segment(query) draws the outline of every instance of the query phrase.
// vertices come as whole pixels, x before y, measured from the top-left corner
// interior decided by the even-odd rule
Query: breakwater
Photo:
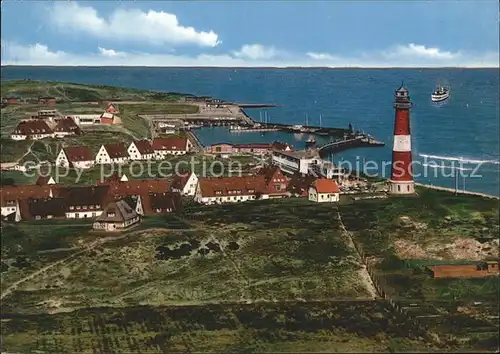
[[[346,128],[335,128],[325,127],[309,126],[295,125],[275,123],[259,123],[255,122],[251,125],[237,126],[230,129],[231,132],[242,132],[249,131],[247,132],[268,131],[280,131],[292,133],[303,133],[316,135],[321,136],[332,136],[341,137],[352,132]]]
[[[364,147],[382,147],[386,145],[384,143],[376,140],[368,135],[362,134],[353,137],[328,143],[318,147],[318,152],[322,155],[328,154],[345,150],[353,148]]]

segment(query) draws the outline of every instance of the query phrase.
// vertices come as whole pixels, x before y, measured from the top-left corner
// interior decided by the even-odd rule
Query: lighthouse
[[[396,195],[406,195],[415,193],[412,169],[411,136],[410,131],[410,110],[412,106],[409,95],[408,90],[402,86],[395,91],[395,100],[394,105],[395,111],[394,140],[392,158],[391,178],[389,182],[389,193]]]

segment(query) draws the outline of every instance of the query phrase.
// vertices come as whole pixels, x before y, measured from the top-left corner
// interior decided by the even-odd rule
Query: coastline
[[[458,194],[472,195],[484,197],[492,199],[495,199],[500,200],[500,197],[484,193],[474,192],[470,191],[458,190],[457,193]],[[443,187],[432,185],[419,183],[415,183],[416,186],[418,186],[436,190],[439,190],[451,192],[455,193],[455,189],[451,188]]]

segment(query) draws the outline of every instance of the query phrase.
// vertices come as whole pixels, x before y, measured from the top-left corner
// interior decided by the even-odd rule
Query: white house
[[[54,137],[54,132],[48,125],[45,121],[41,120],[29,120],[25,121],[21,121],[10,135],[13,140],[27,140],[25,139],[37,140],[45,138]]]
[[[11,213],[16,213],[19,209],[19,202],[16,200],[2,200],[1,209],[1,216],[3,217],[13,214]]]
[[[173,136],[166,138],[159,138],[153,139],[152,145],[156,158],[160,159],[164,158],[169,155],[182,155],[187,153],[192,148],[192,144],[188,138],[184,137]]]
[[[100,114],[84,114],[80,115],[73,115],[71,116],[77,125],[81,126],[82,125],[90,125],[99,124],[100,122]]]
[[[258,175],[256,176],[226,177],[220,178],[199,178],[194,200],[200,203],[209,205],[213,204],[234,203],[260,199],[269,199],[269,194],[264,175]]]
[[[84,146],[80,147],[75,146],[73,147],[66,147],[61,150],[57,157],[55,162],[56,166],[63,167],[72,167],[80,169],[86,169],[91,168],[94,164],[94,160],[93,156],[91,152],[88,148]]]
[[[54,136],[58,138],[62,138],[69,135],[81,135],[82,133],[81,129],[79,127],[75,122],[73,118],[68,116],[69,117],[65,117],[58,120],[56,125],[54,129]]]
[[[177,192],[185,196],[195,196],[199,180],[196,174],[192,172],[183,175],[174,177],[172,182],[171,189],[173,192]]]
[[[272,157],[272,164],[278,166],[283,171],[290,174],[300,173],[303,174],[308,174],[311,167],[312,166],[319,163],[321,160],[317,152],[312,150],[306,151],[293,151],[273,150]]]
[[[131,160],[153,160],[155,157],[155,153],[150,142],[147,140],[140,140],[138,141],[133,141],[129,146],[127,150],[129,156]]]
[[[77,219],[85,219],[94,218],[102,214],[105,206],[103,204],[105,203],[108,196],[109,186],[105,185],[100,185],[98,186],[70,187],[61,191],[60,197],[65,199],[67,205],[66,218]]]
[[[117,201],[113,201],[108,204],[102,214],[97,217],[93,225],[93,229],[97,231],[116,232],[122,231],[140,223],[140,217],[134,209],[124,200]]]
[[[126,146],[122,143],[111,143],[102,145],[97,154],[94,161],[98,164],[120,164],[127,163],[129,159],[129,155]]]
[[[338,202],[340,193],[339,188],[336,182],[330,179],[323,178],[319,178],[314,181],[309,188],[308,199],[311,201],[322,203],[323,202]]]

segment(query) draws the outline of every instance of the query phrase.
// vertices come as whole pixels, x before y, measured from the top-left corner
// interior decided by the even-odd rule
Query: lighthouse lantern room
[[[410,109],[412,106],[408,91],[403,85],[395,91],[395,100],[394,104],[395,112],[394,139],[392,158],[392,163],[391,178],[389,182],[389,193],[399,195],[415,194],[412,166],[411,138],[410,129]]]

